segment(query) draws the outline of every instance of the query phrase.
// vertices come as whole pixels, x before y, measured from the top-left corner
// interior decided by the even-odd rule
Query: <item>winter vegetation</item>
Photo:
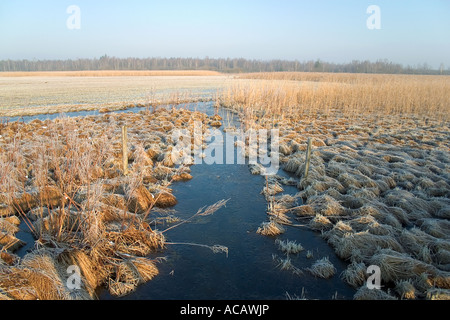
[[[265,190],[278,190],[267,194],[269,222],[264,222],[258,232],[272,237],[281,234],[273,227],[283,222],[283,229],[294,227],[305,227],[319,232],[341,259],[348,262],[348,267],[339,277],[357,289],[354,299],[450,299],[450,181],[449,170],[450,132],[449,128],[450,78],[429,76],[305,73],[257,73],[239,76],[246,79],[263,80],[257,83],[241,83],[224,90],[220,98],[220,104],[238,114],[247,128],[260,129],[279,129],[280,139],[279,154],[283,170],[291,175],[290,180],[277,175],[266,181]],[[333,277],[336,270],[325,256],[305,270],[318,277]],[[380,266],[383,290],[371,290],[366,287],[367,269],[371,265]],[[282,201],[279,192],[294,182],[299,192],[291,197],[303,200],[300,206],[294,201]],[[305,177],[305,157],[308,139],[312,139],[313,146],[309,174]],[[294,267],[288,253],[286,259],[279,262],[283,269]]]
[[[449,128],[450,78],[438,75],[403,75],[331,73],[320,63],[311,65],[315,72],[267,72],[222,76],[201,74],[205,81],[184,87],[182,92],[161,86],[147,97],[137,97],[149,85],[135,82],[136,92],[125,85],[129,73],[103,73],[103,80],[113,78],[117,81],[91,91],[86,83],[71,92],[75,100],[88,91],[88,98],[82,108],[102,109],[100,115],[94,116],[0,123],[0,299],[95,299],[97,288],[104,287],[114,296],[126,295],[158,274],[158,260],[148,258],[148,254],[163,251],[170,243],[165,237],[165,230],[183,225],[191,219],[181,221],[156,209],[173,207],[177,202],[170,187],[174,182],[192,179],[189,167],[176,166],[170,156],[174,145],[170,134],[177,128],[192,132],[194,121],[201,121],[205,128],[222,125],[221,120],[197,111],[157,107],[164,102],[178,103],[203,99],[215,102],[216,108],[225,108],[237,114],[244,129],[278,129],[280,137],[279,156],[281,167],[289,176],[269,176],[259,188],[267,203],[267,219],[254,229],[258,237],[269,237],[284,257],[273,257],[280,272],[289,271],[300,277],[308,275],[326,279],[339,277],[355,289],[354,299],[450,299],[450,132]],[[177,64],[179,68],[227,71],[242,67],[249,72],[259,66],[263,72],[278,68],[275,61],[261,65],[254,61],[200,60],[125,60],[103,57],[98,60],[77,61],[86,64],[86,70],[121,70],[128,61],[130,70],[144,70],[150,63]],[[348,266],[340,275],[329,258],[302,244],[282,238],[291,227],[300,233],[303,227],[316,231]],[[60,106],[72,98],[62,94],[51,101],[43,101],[34,107],[14,99],[11,91],[5,95],[18,103],[7,108],[11,114],[32,114],[44,105],[60,113]],[[69,63],[52,61],[23,62],[25,66],[2,61],[3,68],[42,72],[62,63],[58,70],[72,70]],[[35,238],[35,249],[20,259],[14,252],[24,244],[16,236],[20,222],[27,223]],[[74,292],[67,289],[67,267],[77,265],[81,271],[83,290]],[[367,289],[367,268],[371,265],[380,267],[382,290]],[[128,128],[128,174],[124,174],[121,132],[123,125]],[[225,200],[198,210],[194,217],[209,215],[226,204]],[[66,84],[79,79],[101,78],[93,72],[65,75]],[[280,62],[280,70],[303,71],[307,64]],[[109,113],[138,103],[146,107],[138,113]],[[310,259],[308,268],[298,268],[292,255],[303,255]],[[307,141],[313,143],[308,172],[305,177]],[[207,247],[214,253],[228,253],[227,247],[190,244]],[[123,87],[123,95],[110,98],[105,91]],[[296,186],[297,194],[284,194],[285,186]],[[164,83],[163,78],[150,73],[144,76]],[[253,174],[261,174],[257,164],[248,167]],[[192,81],[190,72],[176,76]],[[41,84],[36,86],[34,93],[42,92]],[[204,148],[202,141],[193,148]],[[217,80],[212,86],[201,86]],[[11,84],[21,77],[12,77]]]
[[[96,299],[98,288],[105,288],[114,296],[123,296],[135,290],[138,285],[150,280],[158,274],[158,259],[149,259],[148,254],[161,252],[168,244],[164,234],[167,229],[183,224],[175,219],[159,219],[165,217],[164,212],[157,210],[172,207],[178,202],[169,186],[173,183],[191,179],[189,167],[175,166],[170,156],[173,142],[171,134],[174,129],[189,128],[194,120],[205,123],[205,130],[210,120],[205,114],[178,109],[157,108],[139,113],[106,114],[88,117],[61,117],[55,120],[4,123],[0,125],[0,299]],[[25,223],[35,238],[33,249],[20,258],[14,252],[25,244],[16,235],[20,221]],[[68,273],[69,267],[77,267],[80,272],[80,287],[71,289],[67,284],[73,273]],[[127,175],[124,171],[122,129],[125,125],[128,129],[128,140]],[[221,201],[206,208],[201,208],[194,216],[210,215],[225,205],[227,201]],[[209,246],[198,244],[211,249],[215,253],[228,253],[227,248],[220,245]]]

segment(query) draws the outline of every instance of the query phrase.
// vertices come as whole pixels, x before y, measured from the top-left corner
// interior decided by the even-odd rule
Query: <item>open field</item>
[[[14,116],[50,113],[68,112],[106,108],[111,110],[124,109],[137,104],[179,103],[189,101],[197,101],[203,99],[210,99],[217,91],[222,89],[229,81],[230,77],[211,72],[173,72],[167,71],[157,72],[153,71],[149,72],[132,71],[128,72],[95,72],[33,73],[33,76],[16,76],[30,73],[15,73],[13,78],[10,73],[0,75],[0,116]]]
[[[120,77],[124,76],[128,77],[133,76],[218,76],[222,74],[214,71],[203,70],[205,71],[199,70],[88,70],[84,71],[44,71],[26,72],[22,71],[12,72],[0,72],[1,77],[77,77]]]
[[[217,105],[237,113],[244,129],[279,129],[280,142],[278,151],[282,169],[289,174],[289,179],[278,174],[268,178],[262,192],[268,204],[266,219],[255,232],[261,237],[272,237],[287,258],[277,260],[280,271],[290,270],[300,278],[305,271],[320,278],[340,277],[356,290],[355,299],[450,299],[450,78],[437,76],[415,76],[340,74],[271,73],[228,76],[102,77],[0,77],[0,94],[5,114],[76,110],[87,108],[104,108],[108,110],[138,103],[146,105],[167,101],[178,102],[195,98],[215,99]],[[1,221],[0,298],[43,298],[62,299],[95,297],[95,289],[103,284],[114,295],[120,296],[135,290],[138,285],[153,278],[158,272],[155,262],[147,258],[148,253],[162,250],[166,244],[164,233],[150,226],[159,218],[174,218],[159,216],[156,208],[170,206],[177,203],[170,190],[170,183],[191,178],[189,168],[175,166],[170,156],[175,143],[170,136],[174,129],[183,128],[192,134],[194,121],[201,121],[205,126],[222,125],[222,119],[186,110],[151,108],[135,114],[107,114],[83,118],[65,118],[44,121],[0,123],[0,211]],[[300,244],[277,239],[289,227],[313,229],[334,249],[337,256],[349,264],[341,275],[325,256],[303,270],[294,265],[289,256],[304,250]],[[13,254],[21,242],[14,236],[18,218],[27,221],[36,238],[36,250],[21,260]],[[68,275],[61,271],[72,263],[82,270],[84,288],[79,296],[71,296],[64,286]],[[123,124],[129,128],[129,175],[123,175],[120,139]],[[379,266],[383,290],[369,290],[366,285],[368,266]],[[296,195],[281,195],[285,186],[296,186]],[[203,216],[224,204],[218,204],[197,213]],[[313,146],[310,161],[306,163],[308,139]],[[213,252],[227,252],[226,247],[213,246]],[[252,173],[259,174],[258,164],[249,167]],[[204,148],[203,140],[193,148]]]

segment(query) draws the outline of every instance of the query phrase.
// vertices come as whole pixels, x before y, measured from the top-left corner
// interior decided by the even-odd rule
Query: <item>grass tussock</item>
[[[289,256],[288,254],[285,258],[281,258],[276,256],[273,256],[272,259],[277,261],[277,267],[281,270],[287,271],[291,271],[294,274],[299,276],[303,275],[303,271],[299,268],[293,265],[292,261]]]
[[[285,232],[285,229],[279,224],[273,221],[268,221],[270,222],[263,222],[257,230],[256,233],[266,236],[276,236],[281,234]]]
[[[311,274],[317,277],[324,278],[326,279],[331,277],[336,273],[336,269],[332,263],[330,262],[328,256],[323,258],[315,261],[311,267],[307,269]]]
[[[308,225],[311,229],[321,231],[325,231],[333,227],[333,225],[331,221],[326,217],[320,214],[316,214],[316,216],[312,219],[309,221]]]
[[[428,274],[430,281],[432,281],[435,286],[446,289],[450,286],[450,274],[442,271],[431,265],[406,255],[390,249],[381,250],[370,258],[371,263],[380,267],[381,271],[382,279],[387,282],[392,281],[406,280],[415,275],[416,277],[422,274]]]
[[[296,254],[304,250],[303,246],[301,244],[297,243],[294,241],[284,240],[284,241],[277,239],[275,242],[278,246],[280,250],[287,254]]]
[[[385,292],[384,290],[378,290],[370,289],[366,286],[361,286],[357,291],[352,299],[357,300],[398,300],[394,295],[389,292]]]
[[[358,288],[365,284],[366,280],[366,272],[367,268],[364,263],[360,262],[353,261],[353,262],[349,264],[347,268],[341,273],[341,278],[353,287]]]
[[[415,300],[417,297],[417,291],[413,284],[411,280],[401,280],[396,283],[395,291],[397,292],[401,299],[411,300]]]

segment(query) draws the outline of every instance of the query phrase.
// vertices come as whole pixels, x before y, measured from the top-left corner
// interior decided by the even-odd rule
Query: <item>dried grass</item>
[[[155,276],[159,274],[159,272],[153,260],[151,260],[146,258],[139,257],[132,259],[132,263],[138,272],[140,277],[140,281],[142,282],[146,282],[152,280]]]
[[[2,232],[2,231],[9,234],[14,234],[19,231],[18,224],[14,222],[15,219],[13,220],[12,218],[18,218],[14,216],[11,217],[5,218],[0,218],[0,232]]]
[[[285,230],[282,226],[277,223],[273,221],[268,221],[270,222],[263,222],[257,230],[256,233],[266,236],[276,236],[281,234],[285,232]]]
[[[364,284],[366,280],[366,269],[367,269],[364,263],[360,262],[352,261],[347,267],[341,274],[341,279],[342,279],[355,288],[358,288]]]
[[[400,253],[390,249],[384,249],[379,251],[370,258],[370,263],[380,267],[382,279],[387,282],[393,282],[402,280],[406,280],[415,276],[419,276],[424,273],[428,274],[430,278],[434,279],[435,285],[439,287],[444,286],[445,288],[448,284],[444,283],[449,280],[448,275],[446,275],[433,266],[413,258],[403,253]]]
[[[351,234],[354,232],[351,226],[347,223],[342,221],[338,221],[333,227],[332,229],[323,233],[324,238],[327,239],[328,243],[329,243],[336,247],[340,242],[343,237],[347,234]]]
[[[299,196],[303,198],[305,204],[295,207],[278,209],[309,219],[308,227],[320,231],[339,256],[352,262],[356,287],[363,280],[362,265],[376,264],[371,261],[386,249],[394,252],[417,269],[409,272],[410,278],[418,277],[419,271],[436,271],[427,279],[445,287],[447,279],[442,270],[450,270],[448,241],[449,227],[445,219],[450,213],[448,199],[449,177],[444,170],[448,163],[448,142],[441,139],[442,132],[448,131],[448,116],[443,107],[449,100],[449,94],[441,90],[450,83],[429,78],[422,83],[413,77],[321,75],[313,83],[305,84],[310,74],[288,74],[289,82],[277,81],[287,75],[274,73],[249,76],[271,80],[248,85],[237,85],[224,92],[221,103],[239,113],[247,127],[280,128],[281,160],[285,171],[293,173],[298,182]],[[311,137],[316,141],[308,179],[303,179],[306,139]],[[387,282],[407,280],[408,273],[396,265],[397,261],[383,256],[387,265],[392,262],[392,277]],[[429,97],[437,103],[432,107],[422,99],[430,94],[425,92],[424,87],[437,89],[435,97]],[[377,298],[392,298],[390,294],[376,290],[370,293]],[[422,91],[423,97],[408,95],[406,87]],[[404,289],[404,297],[413,295]],[[361,94],[371,95],[370,102]],[[370,94],[377,90],[376,99]],[[358,263],[361,268],[356,272]],[[348,279],[352,276],[348,270]],[[417,288],[423,294],[424,290]]]
[[[269,179],[268,181],[264,187],[261,193],[265,195],[266,199],[270,199],[270,196],[273,196],[279,193],[284,191],[284,190],[281,184],[277,181],[273,179]]]
[[[303,246],[295,241],[284,240],[284,241],[277,239],[275,242],[278,246],[280,250],[287,254],[295,254],[300,252],[304,250]]]
[[[291,208],[291,212],[292,211],[297,215],[301,217],[311,217],[316,215],[316,213],[311,205],[302,205],[297,207]]]
[[[346,259],[353,258],[359,261],[366,261],[376,253],[379,248],[396,250],[398,252],[403,252],[403,248],[393,236],[385,235],[374,235],[365,230],[361,232],[351,233],[345,233],[342,238],[334,239],[333,245],[339,257]]]
[[[450,300],[450,290],[446,289],[432,288],[434,289],[429,289],[426,293],[426,298],[429,300]]]
[[[25,245],[25,242],[17,238],[13,235],[8,233],[0,232],[0,249],[3,250],[8,250],[9,252],[13,252],[15,251],[24,245]]]
[[[160,193],[155,195],[155,206],[161,208],[166,208],[175,206],[178,202],[175,196],[172,194],[168,192],[162,192]]]
[[[117,269],[122,262],[129,261],[139,277],[139,283],[150,279],[157,274],[156,266],[142,258],[165,247],[166,241],[163,233],[152,230],[146,220],[153,210],[153,206],[172,206],[177,202],[168,186],[176,174],[182,179],[190,178],[188,169],[168,168],[157,162],[157,156],[168,152],[167,144],[171,143],[170,135],[177,122],[179,126],[187,126],[194,119],[204,121],[208,117],[200,113],[174,109],[170,111],[161,109],[134,114],[106,114],[101,116],[78,118],[68,118],[1,125],[0,156],[2,161],[0,167],[0,204],[3,214],[19,213],[37,237],[36,246],[43,248],[52,248],[57,251],[52,256],[62,280],[67,278],[64,268],[70,265],[79,266],[84,283],[83,294],[79,297],[72,291],[59,298],[64,299],[86,297],[92,298],[100,285],[111,283],[112,290],[119,294],[128,292],[135,286],[125,265]],[[125,177],[121,172],[120,138],[122,124],[129,127],[129,175]],[[196,216],[209,215],[227,203],[223,201],[215,205],[200,209]],[[1,217],[1,227],[9,232],[17,231],[12,218]],[[1,261],[2,270],[13,267],[14,259],[3,253]],[[17,285],[31,288],[29,298],[38,298],[34,288],[24,281],[15,281]],[[228,248],[217,245],[209,247],[214,252],[228,252]],[[18,268],[27,272],[29,268],[18,262]],[[10,248],[12,238],[2,235]],[[158,176],[158,167],[165,173]],[[144,146],[141,141],[148,141]],[[4,274],[10,275],[7,269]],[[48,290],[54,289],[47,285]],[[12,282],[5,283],[12,286]]]
[[[331,277],[336,273],[336,269],[332,263],[330,262],[328,256],[323,258],[315,261],[313,265],[309,268],[307,270],[314,276],[322,278],[327,279]]]
[[[345,208],[337,201],[333,198],[327,195],[320,195],[309,198],[307,201],[307,205],[311,206],[313,210],[316,214],[320,214],[324,216],[338,216],[346,214]]]
[[[45,251],[39,251],[25,256],[20,266],[6,269],[2,268],[0,271],[0,286],[3,290],[10,298],[24,300],[22,299],[57,300],[84,299],[89,299],[89,295],[81,288],[76,292],[72,292],[66,287],[65,278],[61,276],[60,268],[57,264],[52,255]]]
[[[139,229],[134,226],[130,226],[122,231],[110,231],[105,233],[105,239],[113,244],[114,251],[138,256],[145,256],[152,252],[153,252],[164,247],[165,242],[165,238],[162,233],[153,231],[151,230]]]
[[[139,283],[139,276],[131,263],[127,261],[121,261],[115,268],[115,275],[109,278],[108,288],[110,293],[115,296],[121,297],[131,293],[135,290]]]
[[[226,90],[222,95],[222,103],[227,106],[236,106],[250,107],[254,109],[265,108],[268,117],[284,109],[285,113],[294,112],[299,115],[320,113],[329,115],[338,112],[348,115],[372,114],[383,116],[388,114],[394,116],[408,114],[446,119],[445,108],[450,98],[448,94],[450,83],[441,77],[397,75],[385,75],[312,73],[282,73],[253,74],[241,76],[246,79],[265,79],[264,83],[255,81],[245,85],[238,83]]]
[[[272,258],[278,261],[277,267],[281,269],[279,270],[285,270],[290,271],[294,274],[299,276],[303,275],[303,274],[302,270],[298,268],[293,265],[291,260],[289,256],[287,254],[286,258],[281,258],[274,255]]]
[[[370,289],[366,286],[361,286],[358,290],[353,297],[354,300],[398,300],[396,297],[382,290],[374,289]]]
[[[80,268],[81,276],[82,277],[81,281],[85,287],[91,297],[95,297],[95,290],[104,283],[107,278],[109,274],[108,269],[102,262],[98,257],[88,255],[87,253],[81,250],[76,250],[65,251],[57,256],[57,262],[63,266],[63,273],[70,265],[75,265]]]
[[[409,220],[417,220],[430,217],[430,214],[428,212],[429,206],[428,202],[415,196],[411,193],[407,191],[396,188],[396,189],[390,191],[386,194],[384,199],[388,205],[395,206],[402,208],[408,215]]]
[[[308,225],[312,230],[325,231],[333,227],[333,225],[331,221],[326,217],[320,214],[316,214],[316,216],[312,219],[309,221]]]
[[[437,238],[440,238],[450,240],[450,221],[442,219],[424,218],[426,219],[421,219],[417,221],[417,225],[424,231],[429,234]]]
[[[400,297],[400,299],[402,299],[413,300],[417,298],[417,291],[413,284],[411,280],[402,280],[396,282],[395,290]]]
[[[115,266],[114,276],[109,278],[108,287],[110,293],[115,296],[121,297],[129,294],[135,290],[139,284],[150,280],[159,273],[153,261],[146,258],[133,258],[122,261]]]

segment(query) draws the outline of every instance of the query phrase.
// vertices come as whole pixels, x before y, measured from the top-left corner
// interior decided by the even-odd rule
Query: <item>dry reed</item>
[[[266,236],[276,236],[285,232],[285,230],[282,226],[277,223],[273,221],[268,221],[270,222],[263,222],[257,230],[256,233]]]
[[[315,261],[313,265],[309,268],[307,270],[313,275],[317,277],[324,278],[326,279],[331,277],[336,273],[336,269],[332,263],[330,262],[328,256],[323,258]]]
[[[291,110],[308,114],[322,112],[329,115],[337,110],[348,115],[374,114],[385,115],[411,114],[448,119],[446,109],[450,102],[450,82],[447,77],[433,76],[341,74],[281,73],[262,73],[240,76],[246,79],[263,79],[267,82],[256,82],[252,85],[236,85],[223,94],[223,105],[252,106],[258,112],[264,112],[269,116],[274,115],[289,114]]]
[[[295,254],[300,252],[304,250],[303,246],[301,244],[297,243],[294,241],[284,240],[284,241],[277,239],[275,242],[278,246],[280,250],[287,254]]]
[[[303,275],[303,271],[292,264],[292,262],[288,254],[286,257],[287,258],[281,258],[274,255],[273,255],[272,259],[278,261],[277,266],[281,270],[291,271],[294,274],[299,276]]]
[[[355,288],[359,288],[360,287],[365,283],[366,279],[366,269],[367,269],[364,263],[360,262],[353,261],[353,262],[349,264],[345,270],[341,273],[341,278],[349,284]]]

